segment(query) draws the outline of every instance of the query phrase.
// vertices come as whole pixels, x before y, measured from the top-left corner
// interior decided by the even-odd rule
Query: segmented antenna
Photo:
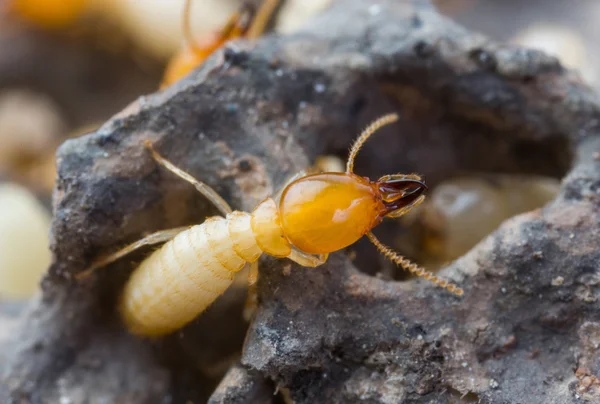
[[[144,143],[145,147],[149,150],[154,160],[159,164],[174,174],[178,176],[194,186],[198,192],[199,192],[213,204],[218,208],[221,213],[225,216],[233,211],[227,202],[215,191],[209,186],[203,182],[196,179],[186,172],[176,166],[157,152],[154,148],[152,142],[149,140],[145,140]]]
[[[464,293],[463,289],[452,283],[435,275],[400,255],[387,246],[380,242],[373,233],[369,232],[367,236],[371,242],[375,245],[377,249],[389,259],[407,271],[417,276],[432,282],[438,286],[444,288],[450,292],[458,296],[462,296]]]
[[[349,156],[347,161],[346,170],[347,173],[352,173],[354,168],[354,162],[355,158],[359,151],[370,136],[383,126],[396,122],[399,118],[398,114],[392,113],[383,116],[379,118],[366,127],[360,135],[355,141],[351,148]]]

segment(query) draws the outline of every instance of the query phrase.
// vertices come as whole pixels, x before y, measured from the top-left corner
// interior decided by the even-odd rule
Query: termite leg
[[[257,308],[258,304],[257,282],[259,274],[258,271],[258,261],[254,261],[256,262],[250,263],[250,269],[248,275],[248,280],[249,288],[248,286],[247,298],[244,307],[243,312],[243,316],[246,321],[250,321],[252,318]]]
[[[200,49],[196,42],[192,33],[190,22],[191,8],[192,3],[191,0],[186,0],[184,5],[183,16],[183,31],[185,39],[187,43],[192,49],[196,50]]]
[[[93,273],[96,270],[109,264],[142,247],[150,245],[162,243],[170,240],[183,231],[189,229],[189,226],[181,227],[159,231],[151,234],[130,244],[118,251],[105,256],[100,257],[94,261],[92,263],[87,269],[75,275],[75,278],[79,280],[87,277]]]
[[[255,285],[257,282],[259,274],[259,266],[258,261],[254,261],[256,262],[250,263],[250,270],[248,276],[248,284],[251,286]]]
[[[215,205],[224,216],[232,212],[232,208],[230,206],[215,190],[205,183],[195,178],[172,163],[163,157],[154,149],[152,143],[146,140],[145,145],[150,151],[155,161],[174,174],[193,185],[200,193]]]
[[[286,257],[289,259],[305,267],[317,267],[325,263],[328,258],[328,254],[311,255],[298,250],[292,249],[291,253]]]
[[[253,3],[246,0],[235,13],[230,17],[221,30],[219,34],[218,42],[222,44],[229,40],[235,39],[243,36],[248,32],[256,13],[255,7]]]
[[[246,35],[248,39],[255,39],[262,35],[266,29],[271,19],[281,0],[264,0],[256,13],[252,22],[248,30]]]

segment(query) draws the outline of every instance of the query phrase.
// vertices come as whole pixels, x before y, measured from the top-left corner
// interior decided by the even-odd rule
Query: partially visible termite
[[[120,307],[125,324],[132,333],[144,336],[160,336],[177,330],[198,316],[230,286],[236,274],[247,264],[251,265],[249,284],[254,285],[258,275],[258,259],[263,253],[280,258],[287,258],[305,267],[316,267],[326,262],[329,253],[340,250],[354,243],[364,235],[388,258],[405,269],[436,284],[459,296],[463,294],[462,289],[419,267],[381,243],[370,231],[386,217],[399,217],[423,201],[426,187],[419,175],[391,174],[374,181],[353,173],[354,160],[358,152],[368,138],[378,129],[397,120],[397,114],[389,114],[378,119],[366,128],[352,146],[344,173],[299,174],[286,185],[278,197],[265,199],[252,213],[235,211],[210,187],[186,173],[158,154],[150,143],[146,144],[155,160],[162,166],[195,186],[197,190],[218,207],[225,217],[210,217],[202,224],[187,228],[178,228],[157,232],[93,263],[90,268],[77,276],[82,277],[145,245],[168,242],[145,259],[132,274],[123,291]]]
[[[244,1],[237,12],[232,15],[219,33],[201,43],[197,43],[191,32],[190,21],[191,0],[186,0],[183,15],[183,28],[185,40],[185,44],[181,51],[172,58],[167,67],[160,88],[165,88],[184,77],[194,69],[199,66],[216,50],[224,45],[227,41],[238,38],[256,39],[264,32],[268,23],[280,0],[264,0],[258,10],[248,1]]]

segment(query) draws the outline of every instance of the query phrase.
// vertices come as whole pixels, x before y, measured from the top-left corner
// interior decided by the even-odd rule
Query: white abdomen
[[[167,334],[180,328],[195,318],[231,285],[235,275],[248,261],[253,262],[260,256],[261,252],[255,241],[250,224],[250,215],[242,212],[234,212],[226,218],[212,218],[179,234],[143,261],[133,273],[126,285],[122,296],[121,307],[123,319],[130,332],[140,335],[155,336]]]

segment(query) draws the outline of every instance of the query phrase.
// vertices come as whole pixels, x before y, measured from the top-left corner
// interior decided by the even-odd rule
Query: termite
[[[380,128],[398,120],[397,114],[388,114],[372,122],[360,135],[351,148],[344,173],[334,172],[307,175],[299,174],[284,186],[277,197],[265,199],[250,213],[232,210],[228,203],[206,184],[196,179],[161,156],[150,143],[145,143],[157,163],[191,184],[220,210],[224,217],[214,216],[197,226],[159,231],[95,262],[77,277],[86,276],[96,269],[106,265],[143,246],[166,242],[135,269],[125,286],[121,297],[120,308],[124,322],[131,333],[143,336],[161,336],[179,329],[197,317],[231,285],[235,275],[246,265],[250,264],[249,283],[254,286],[258,276],[258,259],[263,253],[279,258],[287,258],[305,267],[316,267],[326,262],[328,254],[342,249],[354,243],[364,235],[389,259],[403,268],[438,285],[459,296],[463,294],[462,289],[419,267],[380,242],[371,231],[386,217],[396,219],[421,203],[427,187],[420,176],[415,174],[398,174],[386,175],[375,181],[353,174],[355,156],[368,138]]]
[[[280,0],[264,0],[256,12],[254,5],[246,1],[242,4],[237,12],[232,15],[220,32],[202,43],[197,43],[191,32],[190,21],[191,0],[186,0],[183,13],[183,28],[185,43],[184,48],[172,58],[167,67],[160,88],[165,88],[184,77],[194,69],[202,64],[211,54],[230,40],[243,37],[249,39],[256,39],[264,32],[268,23]]]

